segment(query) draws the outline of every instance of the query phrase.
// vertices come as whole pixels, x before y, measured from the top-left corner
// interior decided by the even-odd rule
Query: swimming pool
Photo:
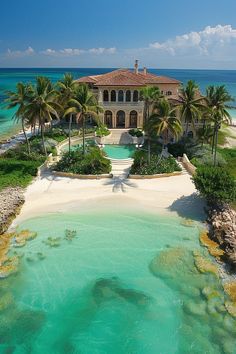
[[[132,158],[134,153],[136,149],[135,145],[105,145],[103,149],[109,158],[116,159],[125,159]]]

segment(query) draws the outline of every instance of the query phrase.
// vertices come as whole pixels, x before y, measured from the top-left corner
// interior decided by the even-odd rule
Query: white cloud
[[[114,47],[108,48],[104,48],[101,47],[97,48],[92,48],[88,50],[89,53],[96,54],[105,54],[103,53],[110,54],[114,54],[116,52],[116,48]]]
[[[100,48],[83,49],[73,48],[68,48],[57,50],[56,50],[49,48],[40,52],[40,54],[46,55],[49,56],[58,56],[62,57],[75,56],[79,56],[82,54],[86,54],[86,53],[99,55],[104,54],[113,54],[116,52],[116,48],[114,47],[108,48],[104,48],[100,47]]]
[[[185,55],[192,54],[209,55],[216,52],[216,49],[219,48],[226,47],[228,50],[230,45],[236,52],[236,29],[233,29],[231,25],[218,25],[214,27],[208,26],[203,30],[198,32],[192,32],[178,36],[173,39],[168,40],[163,42],[155,42],[150,44],[149,48],[163,51],[168,53],[172,55],[176,55],[180,54]]]
[[[13,51],[9,49],[7,51],[7,56],[10,57],[22,57],[29,56],[35,54],[35,51],[34,50],[30,45],[27,49],[22,51],[18,50]]]

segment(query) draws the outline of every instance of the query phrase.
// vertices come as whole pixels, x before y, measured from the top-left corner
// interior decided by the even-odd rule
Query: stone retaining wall
[[[92,175],[88,175],[76,174],[64,172],[54,171],[52,171],[52,174],[55,176],[61,177],[65,177],[81,179],[97,179],[108,178],[112,178],[113,176],[112,174],[108,174]]]
[[[176,176],[182,175],[182,172],[180,171],[181,172],[166,173],[150,175],[131,175],[131,173],[128,177],[131,179],[151,179],[167,177]]]
[[[182,156],[181,161],[184,167],[188,172],[189,174],[194,175],[196,171],[196,167],[190,162],[186,154],[183,154],[183,158]]]

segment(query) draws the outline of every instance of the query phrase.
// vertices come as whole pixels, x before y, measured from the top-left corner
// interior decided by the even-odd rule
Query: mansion
[[[141,89],[147,86],[156,86],[160,88],[161,93],[169,98],[178,98],[178,90],[181,83],[175,79],[163,76],[159,76],[149,73],[145,67],[141,72],[138,67],[138,62],[136,59],[134,70],[122,69],[115,70],[106,74],[83,77],[77,80],[77,82],[87,84],[97,96],[99,105],[103,107],[104,111],[100,117],[101,121],[109,128],[143,128],[144,110],[144,103],[139,97]]]

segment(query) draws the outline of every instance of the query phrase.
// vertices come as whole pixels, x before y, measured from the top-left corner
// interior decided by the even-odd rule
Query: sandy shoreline
[[[20,215],[14,220],[12,227],[16,226],[23,221],[27,219],[49,213],[74,212],[90,212],[98,210],[115,209],[123,208],[125,210],[132,208],[136,210],[144,210],[153,213],[168,213],[172,212],[183,217],[204,218],[204,211],[203,213],[204,202],[196,195],[196,191],[190,176],[184,173],[183,175],[158,179],[148,180],[133,180],[129,179],[123,180],[118,178],[98,180],[80,180],[61,177],[54,177],[50,175],[38,177],[27,189],[25,193],[25,203],[22,208]]]

